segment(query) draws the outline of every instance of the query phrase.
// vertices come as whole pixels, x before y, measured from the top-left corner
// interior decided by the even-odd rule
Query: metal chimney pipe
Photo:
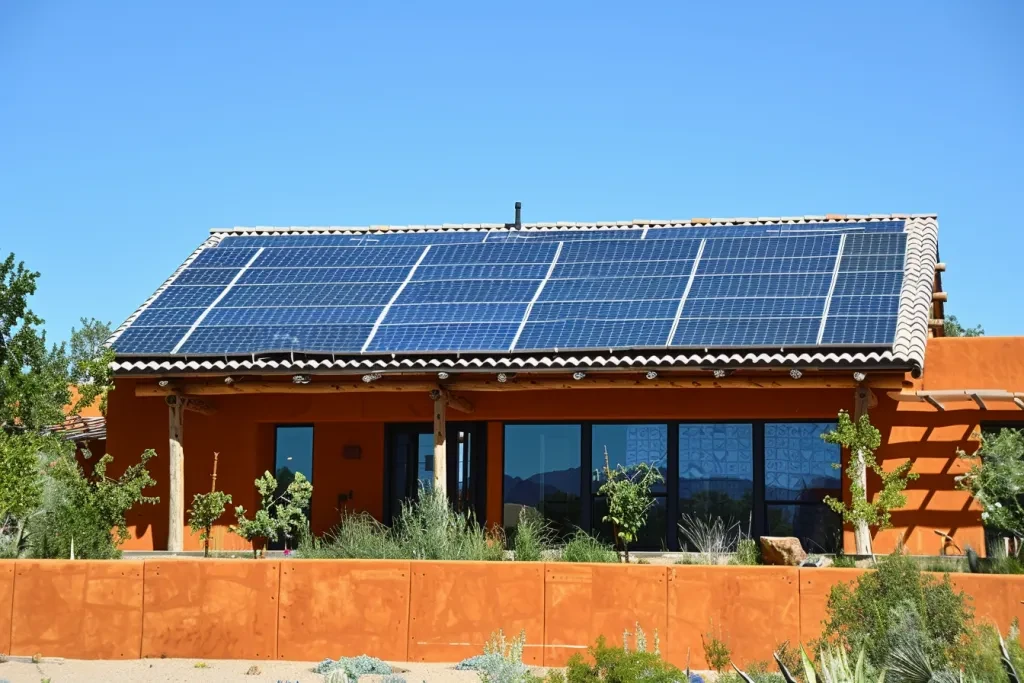
[[[522,203],[517,201],[515,204],[515,217],[514,226],[516,230],[521,229],[521,209]]]

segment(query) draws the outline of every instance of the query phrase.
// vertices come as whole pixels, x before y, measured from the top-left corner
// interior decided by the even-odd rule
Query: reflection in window
[[[703,518],[721,517],[726,523],[739,523],[743,532],[749,532],[752,522],[753,478],[753,429],[751,424],[680,424],[679,429],[679,487],[680,513]]]
[[[651,488],[653,493],[664,493],[667,470],[667,424],[613,424],[611,425],[593,425],[592,430],[592,469],[593,489],[595,493],[606,480],[604,469],[606,448],[610,467],[614,470],[621,464],[629,470],[644,462],[657,469],[664,480]]]
[[[835,465],[841,464],[840,446],[822,441],[821,435],[833,429],[836,424],[830,423],[781,423],[765,425],[765,495],[769,533],[773,535],[785,535],[798,537],[806,549],[812,551],[832,551],[841,547],[842,526],[840,517],[822,503],[825,496],[842,497],[841,472]]]
[[[522,507],[531,507],[540,511],[551,523],[557,533],[565,535],[581,524],[581,425],[506,425],[504,443],[504,526],[508,531],[515,528]]]
[[[275,467],[274,472],[277,483],[276,498],[284,493],[289,485],[294,481],[296,473],[302,473],[311,483],[313,479],[313,426],[277,426],[275,437]],[[273,539],[269,546],[273,549],[280,549],[285,547],[283,540]]]

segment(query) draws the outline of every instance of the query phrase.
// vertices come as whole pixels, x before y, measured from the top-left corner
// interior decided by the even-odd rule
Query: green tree
[[[235,508],[237,523],[230,529],[250,542],[256,539],[274,540],[283,535],[287,539],[293,539],[306,528],[307,522],[306,514],[312,494],[312,485],[301,472],[295,472],[294,478],[282,493],[278,493],[278,482],[268,470],[259,478],[255,480],[255,485],[261,497],[261,504],[251,520],[247,518],[245,508],[240,505]],[[254,544],[254,557],[257,550]]]
[[[107,395],[112,386],[112,372],[110,365],[114,358],[114,351],[104,344],[112,334],[110,324],[93,319],[80,318],[81,327],[72,329],[70,341],[69,366],[70,377],[79,393],[79,398],[72,408],[72,412],[77,413],[100,397],[100,411],[105,414],[107,402]]]
[[[969,471],[957,479],[959,488],[969,491],[983,508],[982,515],[985,525],[1020,538],[1024,538],[1024,430],[1002,429],[997,435],[984,436],[977,452],[972,455],[958,449],[958,457],[970,463]]]
[[[646,522],[648,512],[655,503],[650,491],[652,485],[663,480],[659,471],[647,463],[642,462],[630,470],[620,465],[614,470],[610,468],[607,450],[605,450],[605,483],[599,488],[598,493],[607,497],[609,512],[602,520],[612,524],[614,538],[617,546],[621,545],[625,562],[629,563],[629,544],[636,540],[638,532]]]
[[[912,462],[908,461],[887,472],[876,462],[875,453],[881,442],[881,436],[865,413],[855,422],[845,410],[838,413],[837,428],[821,436],[826,442],[839,445],[848,450],[850,454],[846,473],[850,482],[850,505],[830,496],[823,501],[855,529],[856,553],[864,555],[872,554],[870,527],[883,529],[891,526],[891,511],[906,504],[906,498],[903,493],[909,481],[917,479],[919,474],[911,472]],[[870,470],[881,479],[881,488],[872,501],[867,495],[866,475]],[[836,464],[838,470],[842,465]]]
[[[980,325],[973,327],[964,327],[954,315],[948,315],[944,321],[944,334],[948,337],[975,337],[984,335],[984,328]]]
[[[195,494],[191,508],[188,510],[190,530],[194,533],[199,533],[204,549],[204,557],[209,557],[209,542],[213,525],[223,514],[227,505],[233,501],[231,495],[220,491],[213,491],[209,493]]]

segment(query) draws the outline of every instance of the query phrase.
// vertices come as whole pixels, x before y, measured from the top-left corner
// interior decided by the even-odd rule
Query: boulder
[[[799,539],[792,537],[760,537],[762,559],[765,564],[772,565],[799,566],[807,559],[808,555],[803,549]]]

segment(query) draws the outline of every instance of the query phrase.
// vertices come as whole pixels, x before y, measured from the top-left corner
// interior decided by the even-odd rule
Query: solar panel
[[[284,352],[335,353],[435,353],[685,347],[706,348],[892,344],[900,300],[907,244],[903,221],[876,221],[872,223],[722,226],[469,230],[230,235],[201,251],[114,342],[117,353],[218,355]]]

